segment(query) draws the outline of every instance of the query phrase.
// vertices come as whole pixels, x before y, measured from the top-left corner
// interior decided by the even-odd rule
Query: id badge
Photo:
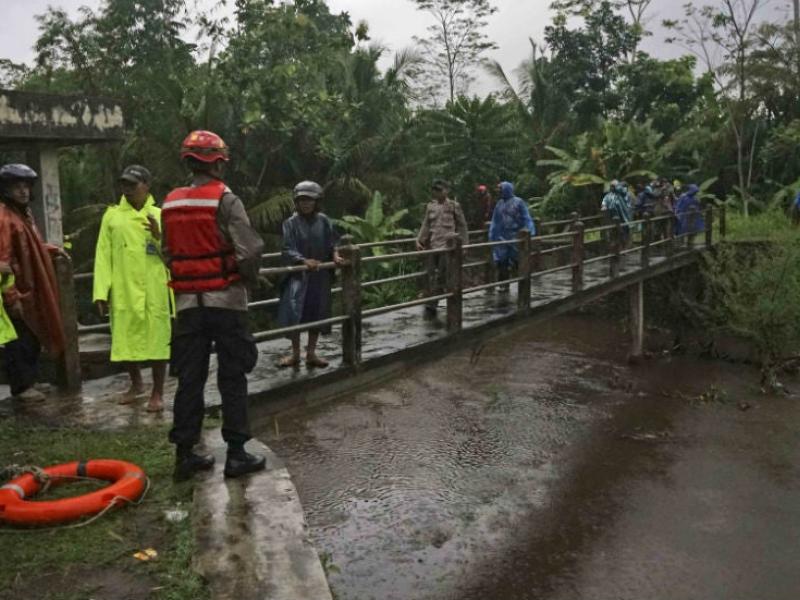
[[[146,254],[149,255],[158,255],[158,249],[155,243],[151,240],[149,240],[146,245]]]

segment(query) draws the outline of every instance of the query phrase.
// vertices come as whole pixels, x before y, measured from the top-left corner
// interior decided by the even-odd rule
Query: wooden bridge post
[[[78,330],[78,320],[74,286],[72,262],[63,256],[56,256],[53,261],[59,290],[59,302],[65,341],[64,353],[60,358],[57,371],[58,387],[69,393],[79,392],[81,388],[81,373]]]
[[[620,269],[621,253],[623,242],[622,226],[618,218],[613,219],[614,227],[611,231],[612,235],[611,246],[610,273],[610,277],[614,278],[618,277]]]
[[[485,283],[491,283],[497,281],[497,268],[494,259],[493,247],[487,247],[487,253],[485,269]],[[486,242],[491,241],[489,237],[489,229],[490,223],[487,223]],[[487,289],[488,294],[495,294],[496,289],[493,287]]]
[[[343,323],[342,343],[343,347],[343,362],[350,367],[358,368],[361,362],[362,339],[361,264],[361,251],[359,247],[353,244],[353,239],[351,235],[346,235],[341,238],[343,246],[339,248],[340,255],[346,261],[341,270],[342,276],[342,289],[343,311],[348,320]]]
[[[456,333],[462,329],[463,313],[463,244],[460,237],[454,233],[448,240],[449,251],[446,255],[447,267],[447,287],[448,293],[452,294],[447,300],[447,333]]]
[[[644,306],[643,301],[644,297],[643,282],[639,281],[629,288],[630,306],[630,326],[632,338],[631,340],[632,344],[629,358],[635,360],[641,358],[643,351],[644,323]]]
[[[646,214],[644,218],[643,239],[641,254],[641,264],[642,268],[648,267],[650,263],[651,245],[653,237],[653,225],[650,214]]]
[[[585,258],[584,254],[585,250],[584,245],[584,233],[585,227],[583,221],[575,220],[572,225],[574,233],[572,248],[572,255],[571,259],[572,265],[572,291],[576,292],[583,290],[584,263]]]
[[[542,245],[541,241],[538,236],[534,236],[531,241],[532,248],[531,261],[531,273],[534,273],[538,271],[542,270]]]
[[[726,237],[726,206],[722,204],[719,208],[719,230],[720,238],[723,239]]]
[[[521,279],[518,285],[518,313],[527,314],[530,310],[531,288],[531,232],[526,229],[518,231],[518,275]]]
[[[713,244],[713,216],[714,212],[712,206],[707,206],[705,213],[705,247],[710,249]]]
[[[668,258],[674,254],[675,246],[675,217],[671,217],[667,219],[667,233],[666,254]]]

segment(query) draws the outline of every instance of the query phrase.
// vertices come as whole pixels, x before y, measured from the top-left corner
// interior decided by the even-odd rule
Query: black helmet
[[[19,180],[28,181],[32,183],[38,179],[38,174],[31,168],[25,164],[12,163],[0,167],[0,181],[5,182],[15,181]]]

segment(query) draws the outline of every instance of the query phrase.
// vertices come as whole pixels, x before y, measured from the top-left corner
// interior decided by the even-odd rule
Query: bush
[[[728,239],[738,241],[771,240],[788,241],[800,239],[800,230],[792,226],[789,218],[780,208],[773,208],[761,213],[745,217],[739,213],[730,214],[728,221],[728,228],[727,235]]]
[[[715,254],[706,256],[705,271],[710,288],[710,305],[707,309],[707,316],[716,328],[726,330],[753,343],[759,353],[764,383],[774,387],[776,371],[789,361],[794,361],[800,347],[800,264],[800,243],[796,238],[790,241],[777,241],[746,245],[730,244],[719,247]]]

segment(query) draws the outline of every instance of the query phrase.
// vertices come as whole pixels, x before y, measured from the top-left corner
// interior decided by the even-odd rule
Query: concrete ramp
[[[222,473],[225,459],[225,446],[218,431],[205,434],[205,445],[213,451],[217,461],[213,473],[199,482],[195,492],[195,537],[197,548],[194,567],[208,582],[213,600],[333,600],[319,556],[310,541],[303,511],[297,492],[287,470],[269,448],[253,439],[248,445],[248,451],[267,455],[268,470],[241,479],[225,480]]]

